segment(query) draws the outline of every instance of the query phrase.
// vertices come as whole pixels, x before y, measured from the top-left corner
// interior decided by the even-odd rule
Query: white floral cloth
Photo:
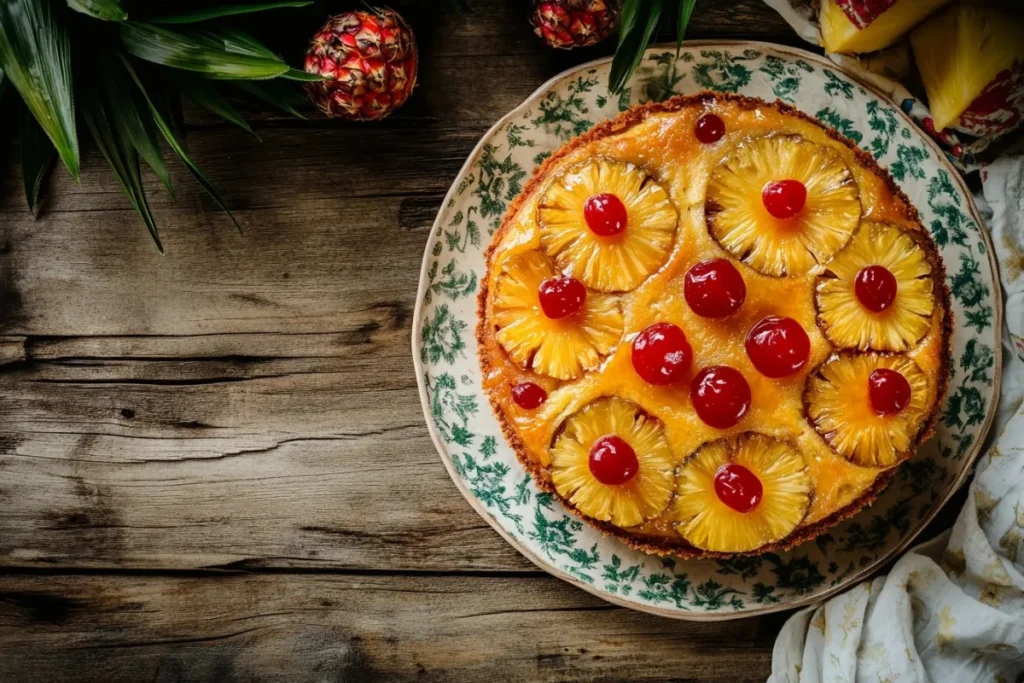
[[[776,641],[769,683],[1014,683],[1024,680],[1024,405],[1024,157],[1002,158],[987,166],[977,167],[970,156],[949,149],[951,158],[963,168],[980,168],[983,190],[976,200],[990,230],[999,263],[1004,299],[1004,347],[1001,397],[990,445],[978,463],[967,501],[951,531],[914,548],[896,562],[890,573],[859,585],[823,603],[796,613],[787,621]],[[818,43],[818,30],[807,0],[767,0],[807,41]],[[857,69],[919,121],[924,122],[928,111],[899,84],[863,70],[853,58],[834,56],[846,66]]]

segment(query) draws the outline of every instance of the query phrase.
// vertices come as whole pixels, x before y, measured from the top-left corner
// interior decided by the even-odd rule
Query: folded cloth
[[[1014,683],[1024,677],[1024,405],[1024,157],[1002,158],[982,170],[983,194],[975,199],[990,231],[999,262],[1005,300],[1004,363],[1000,401],[993,432],[999,435],[978,462],[967,500],[952,530],[913,549],[897,561],[889,574],[859,585],[821,604],[796,613],[783,627],[774,648],[770,683],[895,682],[971,683],[977,681]]]

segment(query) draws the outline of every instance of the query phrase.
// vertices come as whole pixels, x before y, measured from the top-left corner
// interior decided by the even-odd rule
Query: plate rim
[[[733,612],[685,612],[626,600],[584,582],[557,567],[548,564],[531,550],[508,534],[498,521],[468,489],[463,479],[455,470],[431,415],[419,345],[423,321],[424,300],[429,282],[428,274],[433,238],[442,222],[441,217],[457,189],[457,182],[453,181],[431,226],[424,249],[411,326],[411,347],[420,403],[432,442],[453,483],[472,508],[513,548],[541,570],[614,605],[670,619],[699,622],[728,621],[803,608],[823,602],[830,597],[866,579],[912,544],[963,485],[980,453],[996,416],[1001,388],[1003,352],[1001,341],[993,348],[993,397],[977,438],[964,458],[961,470],[943,499],[888,551],[866,567],[860,568],[827,590],[790,602]],[[906,124],[917,130],[917,123],[877,87],[826,57],[800,48],[761,41],[704,39],[683,41],[683,48],[713,47],[748,48],[809,60],[823,67],[835,70],[891,105]],[[967,198],[967,211],[978,227],[993,277],[993,330],[1002,331],[1004,313],[1001,282],[990,235],[961,174],[955,169],[934,139],[922,132],[921,137]],[[488,139],[538,97],[562,80],[581,71],[612,62],[613,56],[582,63],[561,72],[544,82],[518,105],[495,122],[481,137],[455,176],[459,179],[475,163]],[[676,44],[663,43],[650,46],[645,50],[674,49]]]

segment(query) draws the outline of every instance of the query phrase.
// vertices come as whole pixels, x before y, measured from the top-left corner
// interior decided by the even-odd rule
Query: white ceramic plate
[[[437,218],[426,247],[413,326],[412,346],[419,388],[429,430],[449,473],[470,504],[513,546],[543,569],[614,603],[670,617],[689,619],[727,619],[807,605],[862,579],[912,541],[966,477],[994,413],[999,384],[1001,304],[989,243],[966,188],[939,148],[879,94],[816,55],[795,49],[750,42],[689,42],[677,56],[673,48],[650,48],[627,93],[612,97],[606,88],[610,59],[579,66],[549,81],[484,136],[458,175]],[[636,103],[710,89],[787,102],[844,133],[886,166],[917,208],[940,249],[949,277],[955,323],[951,380],[937,434],[900,471],[874,505],[819,537],[789,552],[723,561],[660,558],[630,549],[571,516],[554,497],[538,489],[517,462],[482,391],[475,338],[478,286],[485,273],[484,252],[506,209],[537,165],[571,138]]]

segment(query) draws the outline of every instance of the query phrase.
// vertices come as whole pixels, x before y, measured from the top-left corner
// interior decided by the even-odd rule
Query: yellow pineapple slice
[[[819,19],[824,47],[827,52],[838,52],[857,53],[870,52],[890,46],[933,11],[951,1],[949,0],[821,0]]]
[[[549,319],[541,309],[538,293],[541,283],[558,275],[549,259],[540,252],[528,252],[508,258],[497,280],[493,312],[498,341],[513,361],[525,368],[561,380],[573,379],[598,366],[601,361],[618,343],[623,331],[623,320],[620,302],[615,296],[588,291],[582,308],[578,313],[559,319]]]
[[[660,423],[642,412],[634,403],[618,398],[602,398],[569,417],[551,450],[551,479],[558,493],[586,515],[622,528],[634,527],[661,514],[668,506],[672,496],[675,460]],[[621,483],[605,483],[597,476],[607,476],[593,464],[595,452],[610,437],[617,437],[626,443],[635,455],[633,474]]]
[[[723,248],[758,271],[773,276],[800,275],[830,258],[845,245],[858,225],[862,212],[858,188],[848,167],[834,151],[795,135],[772,135],[742,142],[713,172],[708,187],[705,211],[710,232]],[[764,189],[780,181],[796,181],[806,188],[806,197],[801,209],[790,218],[779,218],[768,211],[763,196]]]
[[[838,348],[904,352],[919,342],[929,330],[935,305],[932,271],[924,251],[908,233],[886,224],[865,222],[848,245],[827,266],[827,272],[816,280],[816,301],[819,321],[826,337]],[[883,310],[874,311],[858,297],[858,281],[864,269],[880,267],[891,275],[890,282],[895,282],[895,295]]]
[[[1020,121],[1024,95],[1024,19],[988,8],[961,5],[955,6],[926,22],[912,33],[911,42],[928,99],[936,130],[953,127],[973,135],[991,135],[1009,129]]]
[[[678,223],[678,213],[664,187],[635,165],[598,158],[571,167],[554,179],[539,199],[538,220],[543,248],[566,274],[579,278],[590,288],[603,292],[619,292],[634,289],[666,262],[671,251]],[[613,195],[619,211],[624,210],[625,219],[612,234],[599,234],[589,225],[586,208],[591,198]]]
[[[834,451],[857,465],[867,467],[891,467],[909,455],[931,402],[928,379],[913,360],[901,355],[855,354],[844,353],[833,357],[809,378],[805,399],[810,420],[816,430]],[[903,409],[895,414],[879,414],[873,406],[870,383],[873,373],[880,368],[900,373],[909,385],[908,401]]]
[[[681,467],[677,478],[676,495],[670,515],[677,524],[676,529],[689,543],[700,549],[717,552],[748,552],[789,536],[805,517],[811,502],[812,483],[803,456],[791,445],[761,434],[747,433],[705,444]]]

